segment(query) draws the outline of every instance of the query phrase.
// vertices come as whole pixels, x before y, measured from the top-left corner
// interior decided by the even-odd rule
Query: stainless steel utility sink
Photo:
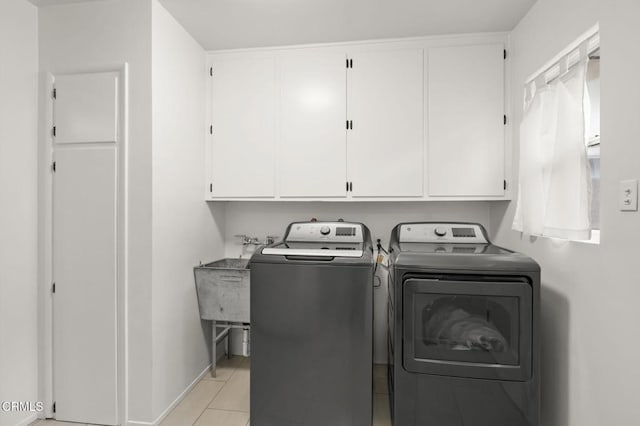
[[[194,271],[201,319],[205,320],[239,322],[249,323],[249,300],[250,280],[249,259],[224,258],[210,263],[195,267]]]

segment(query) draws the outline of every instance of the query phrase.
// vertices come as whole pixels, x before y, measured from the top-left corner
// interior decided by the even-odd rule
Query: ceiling
[[[444,34],[503,31],[511,31],[536,0],[159,0],[169,11],[206,50],[359,40]]]
[[[511,31],[537,0],[159,0],[169,11],[202,46],[208,50],[361,40],[446,34],[505,31]],[[81,2],[90,0],[28,0],[39,6]]]
[[[50,6],[63,4],[74,3],[78,3],[90,1],[98,1],[96,0],[27,0],[31,3],[32,3],[37,6]]]

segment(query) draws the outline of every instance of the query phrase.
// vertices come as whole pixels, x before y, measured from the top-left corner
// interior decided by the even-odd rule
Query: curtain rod
[[[582,46],[585,42],[589,43],[595,38],[594,42],[592,46],[587,45],[587,50],[586,54],[590,55],[600,48],[599,35],[599,24],[596,24],[576,39],[560,52],[551,60],[532,74],[526,79],[524,84],[527,85],[534,81],[551,70],[553,67],[557,66],[559,62],[574,51]]]

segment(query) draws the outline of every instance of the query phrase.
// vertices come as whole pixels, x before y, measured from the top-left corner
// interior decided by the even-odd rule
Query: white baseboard
[[[19,422],[14,425],[17,426],[27,426],[34,422],[34,421],[38,420],[38,414],[36,413],[31,413],[29,416]]]
[[[153,422],[149,422],[129,420],[127,422],[127,426],[158,426],[169,414],[184,398],[195,386],[205,375],[210,373],[211,365],[210,363],[188,387],[166,408]]]

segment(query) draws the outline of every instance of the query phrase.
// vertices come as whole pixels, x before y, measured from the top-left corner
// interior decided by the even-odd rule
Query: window
[[[591,175],[591,201],[590,210],[591,226],[592,230],[600,230],[600,148],[601,144],[600,129],[600,48],[591,54],[587,69],[587,83],[585,101],[585,113],[586,117],[585,124],[586,128],[585,137],[587,148],[587,157],[589,162]]]
[[[599,43],[598,28],[594,27],[526,81],[523,118],[520,128],[520,150],[518,199],[513,228],[527,234],[579,241],[591,240],[600,228],[599,212],[600,208],[600,112]]]

